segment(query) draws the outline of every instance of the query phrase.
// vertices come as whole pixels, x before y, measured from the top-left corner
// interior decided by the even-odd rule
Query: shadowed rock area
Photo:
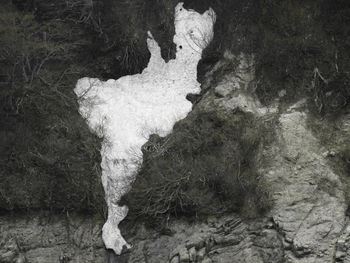
[[[350,115],[345,115],[336,121],[338,130],[334,132],[335,139],[325,143],[321,135],[329,124],[329,120],[315,118],[305,105],[306,99],[290,105],[281,103],[278,99],[270,106],[262,106],[254,94],[254,70],[249,66],[253,60],[249,56],[241,55],[235,71],[222,77],[220,82],[216,83],[211,76],[218,70],[225,66],[225,61],[219,62],[213,70],[207,74],[207,82],[202,85],[208,90],[195,105],[193,110],[187,118],[213,110],[224,116],[241,113],[253,113],[257,120],[271,124],[265,134],[261,134],[265,139],[265,143],[256,148],[255,165],[262,183],[264,178],[264,189],[269,196],[272,203],[270,209],[262,214],[252,214],[252,210],[256,208],[248,198],[237,213],[225,212],[192,220],[192,222],[171,217],[161,228],[149,228],[149,224],[144,225],[144,221],[138,219],[124,222],[120,229],[133,248],[124,250],[121,256],[112,256],[105,251],[101,242],[101,224],[87,218],[65,216],[21,218],[2,217],[1,222],[1,258],[2,262],[44,262],[222,262],[350,262],[348,240],[350,236],[347,213],[345,169],[334,169],[334,161],[343,158],[342,141],[346,141],[350,133]]]
[[[200,0],[186,1],[184,8],[203,12],[211,6],[217,15],[213,42],[204,51],[198,67],[199,94],[188,94],[186,104],[193,110],[174,126],[171,132],[162,137],[154,133],[141,148],[144,159],[135,176],[130,190],[117,205],[129,205],[129,213],[120,226],[121,233],[131,248],[124,247],[120,256],[106,249],[102,239],[102,228],[107,216],[101,181],[100,155],[101,141],[91,133],[79,113],[73,87],[78,79],[87,76],[105,79],[140,73],[146,66],[149,56],[146,46],[147,31],[151,31],[160,48],[162,59],[168,61],[175,57],[171,44],[175,1],[145,1],[69,0],[63,2],[38,0],[33,1],[3,1],[0,15],[0,263],[83,263],[154,263],[225,262],[266,263],[350,262],[350,157],[349,28],[350,6],[348,1],[321,0],[296,2],[284,1],[278,4],[273,0]]]

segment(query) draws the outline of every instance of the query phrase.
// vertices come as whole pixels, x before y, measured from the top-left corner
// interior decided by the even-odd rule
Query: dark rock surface
[[[13,262],[19,263],[30,262],[34,263],[79,262],[107,262],[107,257],[101,237],[102,220],[99,224],[94,220],[85,216],[62,216],[46,215],[40,213],[23,216],[14,214],[0,217],[0,262],[8,263]]]
[[[137,225],[124,224],[122,230],[133,248],[124,252],[119,256],[115,256],[105,250],[101,238],[102,221],[97,221],[88,216],[46,216],[38,213],[25,216],[9,215],[0,217],[0,262],[8,263],[13,262],[43,263],[58,262],[111,262],[150,263],[169,262],[174,263],[197,262],[216,262],[220,263],[239,262],[253,263],[294,262],[302,263],[315,262],[350,262],[350,226],[347,214],[346,179],[346,170],[337,169],[334,160],[343,158],[342,147],[347,144],[350,137],[350,115],[346,114],[335,121],[336,131],[328,141],[321,140],[323,129],[312,129],[317,123],[324,127],[331,126],[327,120],[314,119],[307,109],[305,99],[291,105],[283,105],[277,100],[269,106],[263,107],[254,95],[254,72],[250,66],[252,58],[241,56],[241,64],[234,73],[225,75],[219,83],[212,83],[210,72],[207,76],[207,82],[202,85],[207,91],[196,105],[194,110],[204,112],[214,109],[225,115],[238,110],[250,112],[266,120],[275,119],[275,125],[271,128],[274,132],[272,143],[267,147],[259,149],[259,173],[267,180],[273,203],[272,209],[261,218],[248,219],[236,214],[208,218],[203,222],[190,223],[183,220],[171,220],[166,229],[161,232],[145,228],[141,222]],[[219,70],[221,61],[213,70]]]

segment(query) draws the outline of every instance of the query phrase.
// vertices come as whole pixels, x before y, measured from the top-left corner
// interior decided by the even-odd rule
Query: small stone
[[[215,95],[218,97],[222,97],[220,98],[228,96],[234,89],[234,86],[226,85],[220,85],[215,88]]]
[[[285,96],[287,93],[288,92],[284,89],[283,89],[278,92],[278,96],[281,98]]]
[[[214,238],[210,237],[206,242],[206,250],[209,251],[213,248],[215,242]]]
[[[209,258],[207,256],[204,260],[203,259],[201,263],[212,263],[212,260]]]
[[[335,151],[327,151],[323,153],[322,152],[322,156],[325,158],[330,157],[335,157],[336,155]]]
[[[335,157],[336,155],[337,154],[333,151],[330,151],[328,155],[328,157]]]
[[[191,249],[189,248],[194,247],[198,250],[203,247],[205,246],[205,242],[203,238],[199,235],[194,235],[194,236],[190,238],[190,239],[186,241],[186,245],[185,245],[187,249]]]
[[[269,229],[273,229],[274,227],[274,226],[273,222],[269,222],[266,224],[266,228]]]
[[[206,249],[204,248],[200,249],[197,253],[197,261],[201,262],[205,257],[206,253]]]
[[[179,257],[177,256],[174,257],[168,262],[173,263],[180,263]]]
[[[195,247],[191,247],[193,248],[190,248],[188,252],[189,256],[190,262],[196,262],[196,251]]]
[[[179,251],[180,263],[186,263],[190,262],[190,257],[188,252],[186,248],[181,248]]]
[[[16,261],[16,263],[26,263],[27,262],[24,256],[24,255],[21,254],[21,256],[20,254]]]

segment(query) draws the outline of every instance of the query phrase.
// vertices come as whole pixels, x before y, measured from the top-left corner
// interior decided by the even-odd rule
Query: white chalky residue
[[[166,63],[162,58],[159,46],[150,33],[147,42],[151,57],[148,65],[141,74],[122,77],[116,80],[109,80],[105,82],[91,78],[83,78],[79,80],[74,91],[79,98],[80,112],[87,122],[92,131],[103,138],[101,153],[102,181],[105,192],[108,209],[108,218],[103,228],[102,237],[107,248],[114,250],[116,254],[120,254],[123,246],[129,246],[120,233],[118,225],[125,217],[128,211],[128,207],[117,205],[120,198],[126,193],[142,159],[141,147],[148,139],[151,134],[156,133],[163,137],[171,132],[174,124],[179,120],[185,118],[192,108],[192,104],[186,99],[187,93],[200,93],[200,84],[196,81],[197,71],[197,65],[201,57],[202,51],[213,38],[213,26],[215,22],[215,13],[211,8],[203,14],[183,8],[183,3],[179,3],[175,9],[175,34],[173,40],[177,47],[176,58]]]

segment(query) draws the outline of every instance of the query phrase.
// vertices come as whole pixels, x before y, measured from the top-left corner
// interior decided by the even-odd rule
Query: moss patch
[[[256,170],[257,153],[263,142],[264,127],[253,115],[240,112],[233,113],[225,118],[221,117],[215,112],[196,113],[192,112],[186,119],[176,124],[172,134],[164,138],[153,136],[149,142],[143,147],[144,161],[130,191],[123,199],[130,209],[128,217],[132,219],[141,217],[148,222],[157,221],[165,221],[172,217],[186,216],[190,218],[200,218],[204,216],[234,211],[244,213],[250,216],[255,216],[267,210],[270,205],[269,195],[264,183]]]

